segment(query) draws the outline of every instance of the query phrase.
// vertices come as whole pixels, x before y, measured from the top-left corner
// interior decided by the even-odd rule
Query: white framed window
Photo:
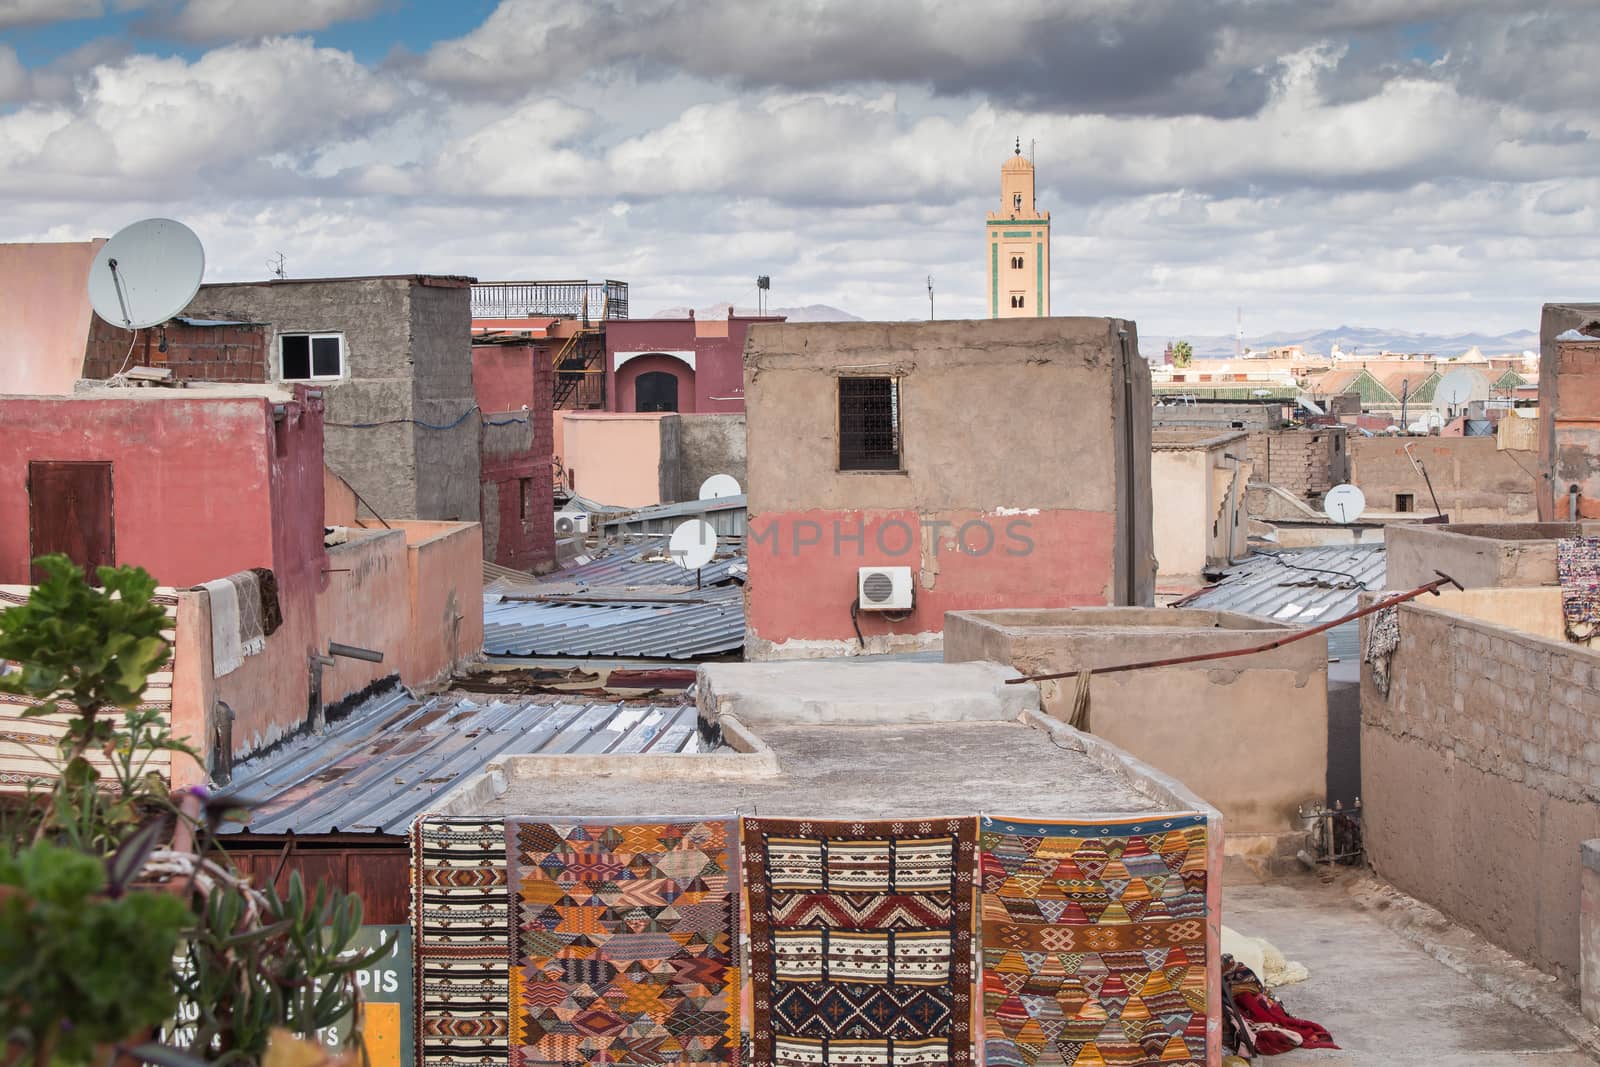
[[[289,333],[279,335],[280,362],[279,367],[279,378],[286,381],[334,380],[344,377],[344,339],[340,333]]]

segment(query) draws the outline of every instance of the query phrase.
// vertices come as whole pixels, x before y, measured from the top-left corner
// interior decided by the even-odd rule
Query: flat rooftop
[[[1044,819],[1174,810],[1171,804],[1140,792],[1128,778],[1062,741],[1048,725],[993,720],[929,723],[763,725],[748,728],[776,759],[776,771],[753,754],[661,757],[678,763],[624,773],[558,774],[538,756],[505,761],[503,787],[494,796],[456,794],[449,811],[483,816],[686,817],[734,813],[834,819],[914,818],[985,812]],[[692,761],[704,759],[751,760],[751,776],[720,781],[697,773]]]

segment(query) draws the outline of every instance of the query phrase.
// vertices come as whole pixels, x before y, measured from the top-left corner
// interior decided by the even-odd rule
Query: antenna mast
[[[931,274],[927,276],[927,286],[929,302],[929,316],[931,322],[934,318],[934,291],[932,278]]]
[[[269,257],[267,263],[269,270],[276,278],[281,279],[286,278],[285,261],[284,254],[280,251],[275,254],[275,257]]]

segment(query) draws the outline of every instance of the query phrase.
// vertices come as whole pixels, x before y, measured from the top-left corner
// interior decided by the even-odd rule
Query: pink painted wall
[[[419,686],[438,679],[464,660],[476,658],[483,648],[482,531],[479,524],[404,522],[408,546],[409,641],[401,677],[408,685]]]
[[[291,523],[293,514],[308,510],[319,534],[322,508],[320,420],[284,430],[283,455],[274,454],[271,405],[265,398],[199,399],[137,398],[139,391],[129,391],[129,398],[0,399],[0,521],[0,582],[27,583],[30,557],[28,467],[31,460],[111,461],[116,561],[141,565],[162,584],[185,587],[255,566],[274,567],[278,551],[299,553],[302,561],[316,558],[309,536],[275,528],[275,504]],[[300,484],[298,473],[275,494],[271,489],[274,472],[299,471],[315,451],[315,492]],[[315,434],[315,448],[301,438]]]
[[[574,475],[575,491],[581,496],[600,503],[623,507],[641,507],[662,503],[661,482],[661,420],[674,417],[669,413],[635,413],[567,412],[563,418],[564,462]]]
[[[613,410],[620,412],[637,412],[637,381],[641,375],[656,372],[668,373],[677,379],[678,391],[676,412],[691,413],[698,411],[696,392],[696,372],[679,358],[665,355],[646,355],[632,358],[613,373]]]
[[[104,238],[85,242],[20,244],[0,244],[0,335],[5,338],[7,351],[0,359],[0,394],[58,395],[70,393],[82,370],[92,314],[87,291],[87,273]]]
[[[863,635],[910,635],[943,631],[946,611],[994,608],[1036,608],[1105,605],[1112,564],[1115,518],[1111,513],[1057,509],[1016,516],[963,510],[922,513],[912,510],[841,511],[817,510],[751,516],[746,542],[749,558],[748,628],[753,638],[776,643],[792,640],[855,641],[849,608],[857,593],[857,568],[876,565],[912,567],[916,604],[909,618],[891,623],[873,611],[860,614]]]
[[[534,394],[536,377],[532,362],[537,357],[533,345],[473,345],[472,350],[473,364],[472,373],[475,398],[481,410],[487,413],[520,411],[525,405],[533,410],[540,407]]]
[[[784,321],[781,316],[769,317],[737,317],[713,320],[677,319],[630,319],[606,323],[607,373],[607,408],[617,412],[635,411],[633,385],[636,375],[651,370],[671,370],[680,377],[679,410],[683,412],[744,412],[743,354],[748,330],[755,323]],[[649,357],[634,357],[617,370],[615,360],[617,352],[695,351],[697,364],[692,371],[678,359],[664,359],[659,366],[643,366]]]

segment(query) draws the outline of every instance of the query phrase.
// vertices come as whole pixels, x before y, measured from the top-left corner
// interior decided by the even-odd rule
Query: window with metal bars
[[[846,377],[838,379],[839,401],[839,470],[844,471],[901,470],[898,380],[890,377]]]

